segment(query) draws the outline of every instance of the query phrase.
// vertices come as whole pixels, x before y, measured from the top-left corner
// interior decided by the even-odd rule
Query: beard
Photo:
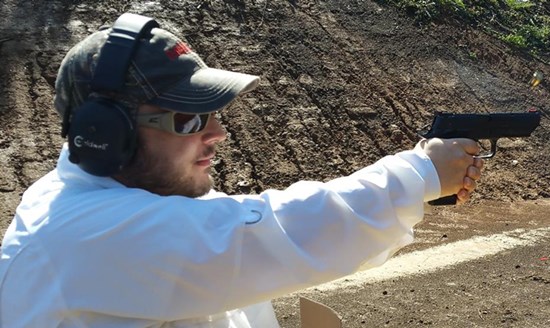
[[[142,142],[139,142],[137,151],[133,159],[129,165],[125,166],[121,172],[114,177],[118,181],[131,188],[139,188],[163,196],[177,195],[194,198],[202,196],[208,193],[213,188],[213,181],[211,176],[208,176],[208,182],[200,181],[188,172],[182,172],[173,165],[171,161],[158,157],[158,154],[152,154]],[[213,149],[208,150],[213,152]]]

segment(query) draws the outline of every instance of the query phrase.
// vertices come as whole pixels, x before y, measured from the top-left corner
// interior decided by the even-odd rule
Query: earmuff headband
[[[141,37],[155,27],[159,27],[159,24],[153,19],[149,17],[129,13],[125,13],[116,20],[109,35],[108,39],[101,50],[100,54],[94,75],[90,85],[93,90],[98,92],[115,91],[119,89],[124,85],[125,77],[133,55]]]

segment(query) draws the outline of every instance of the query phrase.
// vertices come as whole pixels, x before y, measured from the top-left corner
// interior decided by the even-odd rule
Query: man
[[[216,146],[227,137],[214,113],[224,109],[239,95],[258,86],[259,77],[209,68],[185,43],[146,17],[124,14],[112,28],[96,32],[71,49],[61,64],[56,83],[55,107],[62,117],[69,144],[63,146],[56,168],[27,189],[3,240],[0,264],[0,327],[278,327],[270,299],[381,264],[400,248],[412,241],[412,227],[422,219],[424,202],[455,193],[460,204],[468,200],[480,175],[482,161],[472,157],[480,151],[476,142],[467,139],[423,140],[413,149],[389,156],[351,175],[324,183],[300,181],[283,190],[268,190],[258,195],[231,196],[212,191],[210,169]]]

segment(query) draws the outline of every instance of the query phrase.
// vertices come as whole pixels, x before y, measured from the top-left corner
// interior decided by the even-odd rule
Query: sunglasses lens
[[[180,134],[184,134],[195,133],[201,131],[206,125],[208,120],[209,114],[198,115],[194,114],[175,113],[173,117],[174,123],[174,131]]]

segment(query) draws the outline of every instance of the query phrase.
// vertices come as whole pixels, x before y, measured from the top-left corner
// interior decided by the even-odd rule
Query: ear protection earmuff
[[[77,165],[87,173],[98,176],[110,176],[117,173],[132,160],[137,146],[137,131],[135,121],[128,108],[121,103],[107,97],[110,92],[115,92],[124,86],[126,74],[140,39],[153,28],[159,26],[157,22],[151,18],[135,14],[125,13],[116,20],[105,44],[101,50],[93,77],[90,84],[91,90],[100,95],[99,97],[90,97],[76,110],[66,109],[63,121],[62,137],[68,136],[69,152],[69,160]]]

